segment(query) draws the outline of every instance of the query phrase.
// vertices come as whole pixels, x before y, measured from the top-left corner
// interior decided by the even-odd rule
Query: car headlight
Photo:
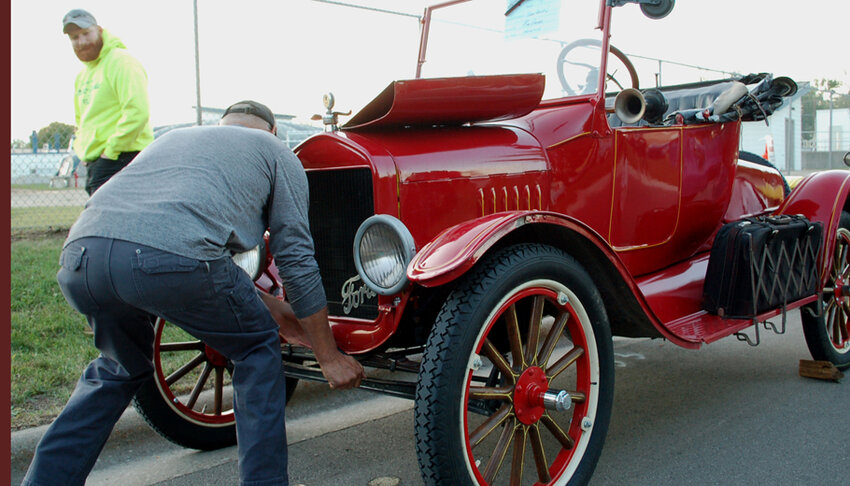
[[[399,292],[407,283],[406,268],[415,253],[415,245],[412,235],[402,222],[391,216],[382,214],[372,216],[363,222],[356,233],[354,241],[354,258],[357,271],[366,286],[380,295],[391,295]]]
[[[263,243],[261,243],[249,251],[232,254],[232,258],[235,264],[245,271],[251,278],[252,280],[256,280],[261,274],[264,269],[265,259],[265,247]]]

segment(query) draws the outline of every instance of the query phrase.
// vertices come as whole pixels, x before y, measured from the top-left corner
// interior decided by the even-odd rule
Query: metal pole
[[[833,100],[834,90],[830,90],[829,95],[830,95],[829,104],[829,134],[828,138],[829,148],[828,168],[832,168],[832,161],[833,139]]]
[[[196,91],[196,124],[200,126],[202,123],[202,111],[200,87],[199,48],[198,25],[198,17],[197,0],[193,0],[194,22],[194,37],[195,59]]]
[[[662,73],[662,61],[660,58],[658,61],[658,71],[656,79],[656,87],[660,87],[662,82],[662,77],[661,79]]]
[[[795,129],[793,117],[793,101],[791,101],[788,107],[788,113],[785,122],[785,159],[784,168],[786,173],[788,173],[793,169],[796,162],[795,141]]]

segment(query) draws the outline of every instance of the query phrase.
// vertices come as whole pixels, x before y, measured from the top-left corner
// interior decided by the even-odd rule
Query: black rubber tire
[[[791,191],[791,189],[784,175],[768,160],[754,153],[746,151],[739,151],[738,159],[753,163],[774,169],[779,173],[782,179],[784,196],[787,198]]]
[[[850,275],[850,232],[850,213],[842,211],[838,232],[835,236],[837,241],[834,256],[836,260],[831,267],[830,276],[823,294],[823,302],[822,311],[817,315],[817,303],[810,304],[801,310],[804,337],[813,359],[832,362],[838,369],[846,370],[850,368],[850,296],[844,295],[838,299],[834,290],[830,293],[827,289],[834,288],[836,277],[840,276],[846,284]],[[844,344],[835,344],[839,340]]]
[[[512,423],[524,430],[532,446],[524,450],[536,458],[533,446],[548,441],[546,467],[551,481],[572,485],[586,484],[596,466],[609,425],[614,389],[614,361],[610,327],[601,297],[588,274],[572,257],[553,247],[535,244],[523,244],[501,250],[472,269],[451,293],[442,307],[427,343],[420,370],[415,403],[415,425],[416,447],[421,472],[425,485],[480,485],[489,483],[483,477],[484,460],[478,458],[477,447],[493,439],[473,430],[477,446],[469,440],[473,418],[488,422],[501,413],[514,413]],[[471,398],[473,386],[485,382],[487,386],[505,385],[505,374],[492,367],[488,379],[467,380],[474,372],[487,373],[487,367],[476,368],[472,363],[494,362],[484,350],[477,352],[486,337],[504,356],[511,343],[510,334],[503,334],[511,308],[515,309],[519,322],[544,322],[545,316],[558,316],[548,322],[558,322],[561,316],[569,314],[562,331],[554,324],[546,333],[573,342],[573,350],[581,350],[581,357],[564,368],[570,372],[550,377],[549,357],[538,368],[546,371],[547,386],[552,386],[565,375],[575,374],[576,391],[584,384],[587,399],[578,401],[566,412],[546,411],[542,420],[527,426],[517,420],[521,411],[517,399],[522,391],[522,378],[513,381],[510,400]],[[575,440],[573,448],[563,447],[546,422],[546,418],[568,428],[563,432]],[[532,459],[521,484],[545,483]],[[525,376],[534,366],[524,364],[528,352],[519,361],[511,351],[511,368]],[[522,320],[538,298],[543,303],[533,319]],[[502,435],[517,433],[515,428],[503,427]],[[495,473],[492,482],[505,480],[504,473]],[[545,327],[539,325],[537,334],[526,330],[526,335],[542,334]],[[583,348],[577,344],[592,335]],[[557,470],[551,460],[563,462]],[[532,362],[538,358],[536,350]],[[476,393],[483,389],[475,386]]]
[[[155,375],[142,386],[135,395],[133,402],[134,407],[151,428],[167,440],[183,447],[202,450],[214,450],[235,445],[237,441],[235,419],[232,413],[227,414],[227,420],[220,423],[197,420],[198,417],[192,417],[178,407],[170,405],[169,399],[157,384],[158,375],[156,371]],[[299,380],[295,378],[286,378],[286,398],[287,404],[292,396]],[[224,373],[230,373],[232,366],[228,360]],[[163,319],[158,319],[156,326],[167,324]],[[155,366],[160,366],[161,360],[155,356]],[[156,332],[157,340],[161,336],[161,332]],[[203,362],[196,366],[202,366]]]
[[[135,396],[133,403],[135,409],[154,431],[164,438],[182,447],[201,450],[214,450],[231,446],[236,444],[236,436],[235,421],[219,426],[204,425],[190,421],[186,416],[172,409],[152,378],[142,386]]]

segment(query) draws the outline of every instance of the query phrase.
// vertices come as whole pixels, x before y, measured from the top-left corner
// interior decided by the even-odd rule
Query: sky
[[[269,105],[276,113],[289,114],[306,123],[311,114],[322,112],[322,94],[333,91],[339,111],[359,110],[393,80],[414,78],[419,40],[419,19],[425,5],[444,0],[337,0],[348,3],[404,13],[399,15],[308,0],[198,0],[201,105],[221,109],[241,99],[255,99]],[[61,18],[71,8],[83,8],[94,14],[99,24],[121,39],[148,71],[152,126],[195,121],[196,90],[193,0],[150,0],[143,2],[120,0],[11,0],[11,138],[27,140],[30,133],[56,121],[73,124],[73,81],[81,66],[62,30]],[[848,0],[812,0],[805,2],[766,0],[679,0],[673,14],[637,31],[627,31],[628,19],[640,12],[633,4],[616,10],[613,31],[619,48],[629,54],[664,58],[670,60],[736,72],[772,72],[803,81],[819,78],[839,79],[850,87],[850,60],[846,22],[850,15]],[[696,48],[683,49],[684,40],[695,41]],[[562,4],[562,14],[569,15],[569,4]],[[502,5],[508,0],[482,0]],[[718,14],[725,20],[707,21]]]

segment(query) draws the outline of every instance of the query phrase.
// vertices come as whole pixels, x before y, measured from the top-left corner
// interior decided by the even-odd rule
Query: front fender
[[[537,211],[516,211],[497,213],[465,222],[449,228],[437,236],[421,249],[407,267],[407,275],[410,281],[425,287],[435,287],[451,282],[464,274],[489,250],[502,240],[513,237],[512,233],[524,233],[519,238],[530,236],[566,248],[588,271],[597,284],[608,296],[605,300],[606,309],[624,336],[644,336],[663,337],[680,346],[691,348],[699,347],[699,343],[690,342],[670,332],[654,313],[634,279],[616,254],[599,234],[579,221],[558,213]],[[540,231],[534,230],[533,226],[540,226]]]
[[[821,257],[819,262],[823,284],[829,274],[828,270],[832,264],[836,240],[834,236],[838,228],[841,212],[847,208],[850,191],[850,171],[844,170],[831,170],[811,174],[802,180],[778,209],[775,214],[801,214],[811,221],[820,221],[824,227]]]
[[[621,272],[625,271],[624,267],[601,237],[592,230],[581,223],[556,213],[536,211],[511,211],[497,213],[461,223],[447,229],[434,238],[419,251],[407,267],[407,275],[410,281],[426,287],[435,287],[454,280],[471,268],[485,253],[508,234],[527,224],[553,224],[567,228],[581,235],[599,248]]]

